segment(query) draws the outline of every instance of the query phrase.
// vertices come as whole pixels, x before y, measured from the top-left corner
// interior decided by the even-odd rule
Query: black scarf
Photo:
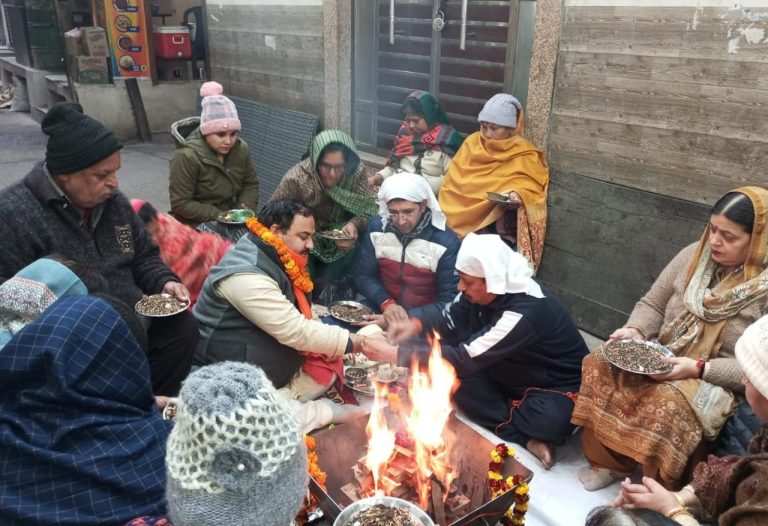
[[[432,213],[430,208],[426,208],[414,229],[410,232],[406,234],[402,233],[396,228],[391,220],[388,221],[385,228],[384,232],[391,232],[395,234],[404,246],[405,246],[413,239],[417,238],[431,223]]]

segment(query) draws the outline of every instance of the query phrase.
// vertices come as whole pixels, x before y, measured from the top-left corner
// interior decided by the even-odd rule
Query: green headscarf
[[[374,216],[378,212],[378,207],[373,197],[359,194],[353,191],[356,179],[363,176],[360,158],[356,151],[354,142],[349,135],[339,130],[325,130],[314,137],[310,149],[310,155],[312,162],[313,175],[319,180],[325,191],[331,198],[343,208],[354,216],[359,216],[369,218]],[[326,147],[333,143],[340,144],[348,149],[346,171],[339,183],[332,188],[325,188],[317,169],[321,154]]]
[[[450,124],[447,116],[437,100],[431,93],[424,91],[416,90],[409,94],[403,104],[404,108],[409,101],[414,101],[420,109],[429,127],[439,124]]]

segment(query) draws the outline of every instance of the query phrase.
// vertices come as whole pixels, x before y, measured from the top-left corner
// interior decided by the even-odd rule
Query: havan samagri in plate
[[[603,353],[607,360],[620,369],[639,374],[662,374],[672,370],[672,365],[663,361],[661,357],[674,357],[673,353],[658,343],[649,341],[634,339],[622,339],[608,342],[603,347]]]
[[[243,224],[249,219],[255,217],[255,211],[248,209],[234,209],[226,211],[220,213],[216,216],[216,220],[221,223],[228,224]]]
[[[329,305],[328,309],[331,316],[341,321],[352,323],[364,321],[364,317],[373,314],[372,310],[368,307],[358,302],[352,301],[338,301]]]
[[[175,315],[187,309],[189,305],[189,301],[183,302],[168,294],[163,293],[144,297],[135,304],[135,311],[140,314],[149,317],[163,317]]]

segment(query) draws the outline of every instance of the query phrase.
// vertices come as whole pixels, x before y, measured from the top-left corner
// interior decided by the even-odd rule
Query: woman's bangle
[[[678,508],[676,508],[666,513],[665,516],[670,519],[674,519],[676,516],[681,515],[685,515],[692,516],[692,515],[686,506],[682,506]]]
[[[700,359],[696,361],[696,365],[698,373],[697,379],[703,379],[706,364],[707,363],[703,360]]]
[[[687,506],[685,501],[680,492],[672,492],[672,494],[675,498],[679,504],[681,508],[686,508],[687,510]]]

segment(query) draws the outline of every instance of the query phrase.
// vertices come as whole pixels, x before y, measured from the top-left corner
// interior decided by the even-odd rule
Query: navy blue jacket
[[[500,295],[487,306],[473,304],[462,294],[441,313],[419,317],[426,335],[434,329],[441,335],[443,356],[454,366],[460,378],[482,370],[498,381],[511,397],[519,397],[527,387],[547,388],[578,387],[581,382],[581,365],[583,357],[590,352],[564,305],[542,286],[545,298],[538,298],[522,293]]]

